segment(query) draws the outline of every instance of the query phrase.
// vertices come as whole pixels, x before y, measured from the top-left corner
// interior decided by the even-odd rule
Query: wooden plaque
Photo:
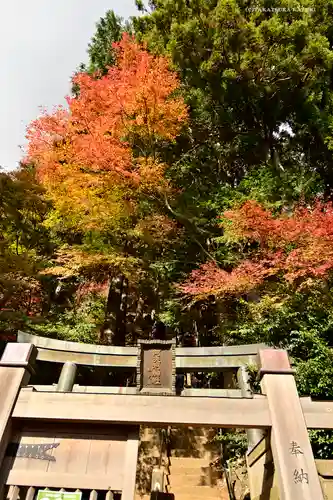
[[[146,340],[139,340],[139,352],[137,370],[137,391],[142,394],[159,395],[175,395],[175,341]]]
[[[133,447],[133,443],[138,447],[138,438],[139,426],[109,426],[53,424],[27,425],[16,431],[12,436],[2,466],[2,471],[7,485],[42,487],[52,488],[85,489],[101,489],[117,491],[124,491],[127,485],[136,476],[136,462],[137,456]]]

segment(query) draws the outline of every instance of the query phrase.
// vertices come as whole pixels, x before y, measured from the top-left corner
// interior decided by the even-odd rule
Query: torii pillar
[[[259,351],[261,368],[260,372],[262,392],[267,397],[271,421],[271,447],[279,488],[280,500],[320,500],[324,499],[303,413],[294,378],[294,372],[291,368],[288,357],[287,352],[283,350],[267,349]]]

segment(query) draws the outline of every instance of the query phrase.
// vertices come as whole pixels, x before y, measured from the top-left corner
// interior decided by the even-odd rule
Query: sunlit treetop
[[[27,132],[28,145],[26,161],[35,164],[38,179],[48,190],[56,204],[63,203],[65,198],[70,199],[72,204],[87,206],[87,199],[94,197],[93,190],[97,188],[99,200],[114,186],[124,186],[128,196],[128,188],[137,189],[140,183],[151,189],[159,188],[166,183],[164,179],[164,166],[159,163],[155,154],[155,146],[158,141],[171,141],[176,138],[187,119],[187,109],[182,98],[177,92],[180,86],[177,75],[169,69],[168,58],[152,56],[130,36],[125,33],[122,40],[113,46],[118,60],[115,66],[110,67],[106,75],[99,78],[95,75],[81,73],[76,75],[75,82],[80,90],[77,97],[67,97],[68,109],[59,107],[51,114],[45,113],[29,125]]]

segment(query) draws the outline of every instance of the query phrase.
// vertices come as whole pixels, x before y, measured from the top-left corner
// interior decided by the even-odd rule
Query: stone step
[[[171,457],[171,467],[175,468],[180,466],[183,467],[198,468],[205,467],[209,467],[209,460],[205,458],[183,457]]]
[[[213,469],[206,465],[208,464],[206,463],[198,465],[196,464],[190,465],[192,464],[182,464],[172,465],[169,467],[169,471],[170,475],[176,476],[183,475],[191,475],[195,476],[207,475],[211,474]],[[168,469],[165,470],[168,471]]]
[[[212,474],[211,470],[203,468],[189,468],[185,467],[187,468],[180,468],[174,469],[170,468],[170,473],[168,474],[170,478],[172,477],[176,479],[180,477],[181,476],[186,477],[190,477],[194,479],[194,477],[197,477],[198,479],[206,477],[210,477]]]
[[[173,470],[171,466],[170,468],[170,472],[169,476],[170,478],[172,477],[176,478],[181,477],[187,477],[187,476],[200,478],[201,477],[208,477],[209,475],[209,470],[205,471],[205,468],[191,467],[181,467],[174,469]]]
[[[169,481],[170,487],[175,488],[186,486],[198,487],[205,486],[210,486],[210,479],[208,475],[201,475],[197,473],[195,474],[180,473],[178,474],[171,474],[168,479]]]
[[[172,451],[175,450],[181,451],[185,453],[191,453],[191,451],[194,455],[196,454],[198,450],[204,450],[208,448],[212,448],[212,444],[208,443],[206,438],[200,438],[200,439],[193,441],[189,443],[184,443],[180,441],[176,441],[176,442],[172,440],[170,444]]]
[[[181,458],[207,458],[209,461],[210,455],[210,451],[204,448],[196,447],[195,452],[188,452],[188,450],[179,449],[175,448],[171,450],[170,456],[172,457]]]
[[[172,485],[168,486],[168,491],[179,494],[180,493],[189,494],[192,492],[199,491],[203,493],[206,492],[211,492],[211,494],[215,494],[215,492],[217,492],[221,489],[221,485],[220,487],[216,486],[204,485],[182,485],[180,484],[176,486],[171,484]]]
[[[209,500],[230,500],[230,498],[227,491],[221,490],[214,490],[214,493],[208,492],[201,492],[201,490],[197,491],[197,490],[189,494],[185,494],[181,493],[174,494],[174,499],[177,500],[204,500],[202,499]]]
[[[229,500],[228,492],[226,487],[210,487],[206,486],[190,487],[186,486],[174,488],[170,486],[167,486],[168,493],[174,494],[175,500],[193,500],[197,499],[214,500]],[[137,493],[134,500],[150,500],[150,495],[145,495],[141,496]]]

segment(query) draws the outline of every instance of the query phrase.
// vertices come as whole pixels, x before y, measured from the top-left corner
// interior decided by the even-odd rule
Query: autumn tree
[[[39,274],[42,269],[47,254],[53,251],[48,239],[47,229],[42,225],[48,213],[48,205],[43,196],[43,190],[34,181],[30,172],[26,170],[12,173],[0,172],[0,329],[2,334],[8,331],[14,332],[15,328],[24,326],[25,319],[31,315],[35,316],[41,313],[41,285]]]
[[[298,287],[308,279],[322,279],[328,277],[333,268],[333,210],[332,203],[325,203],[318,201],[312,208],[301,206],[297,207],[292,214],[282,214],[278,217],[274,217],[271,211],[264,208],[254,201],[249,201],[238,208],[224,212],[222,225],[224,234],[223,238],[226,244],[239,244],[243,249],[243,258],[230,272],[220,268],[213,262],[204,264],[200,270],[194,270],[189,281],[183,285],[182,290],[192,295],[209,294],[219,295],[247,293],[258,288],[267,280],[276,279],[283,280]]]
[[[105,280],[105,272],[112,283],[107,299],[106,318],[115,313],[116,342],[124,343],[124,319],[119,321],[119,314],[124,316],[120,302],[130,282],[149,271],[149,265],[145,260],[147,242],[145,236],[149,227],[153,228],[155,213],[160,212],[166,223],[159,228],[162,233],[165,226],[166,235],[173,224],[165,215],[164,196],[167,192],[172,195],[172,189],[164,175],[165,167],[157,155],[157,144],[172,142],[180,132],[187,118],[187,109],[179,92],[179,82],[176,74],[169,70],[169,62],[166,58],[152,56],[131,37],[125,33],[120,43],[113,44],[118,61],[101,79],[84,73],[76,75],[75,81],[80,87],[79,96],[67,98],[68,109],[58,107],[52,115],[46,113],[29,126],[27,134],[28,142],[27,161],[35,164],[37,177],[45,188],[56,209],[49,223],[54,227],[64,220],[67,227],[80,233],[80,245],[63,248],[59,254],[60,264],[55,270],[70,273],[86,273],[88,279]],[[111,328],[107,318],[102,328],[102,335]],[[114,280],[118,291],[115,297]],[[117,302],[116,311],[110,311]]]

